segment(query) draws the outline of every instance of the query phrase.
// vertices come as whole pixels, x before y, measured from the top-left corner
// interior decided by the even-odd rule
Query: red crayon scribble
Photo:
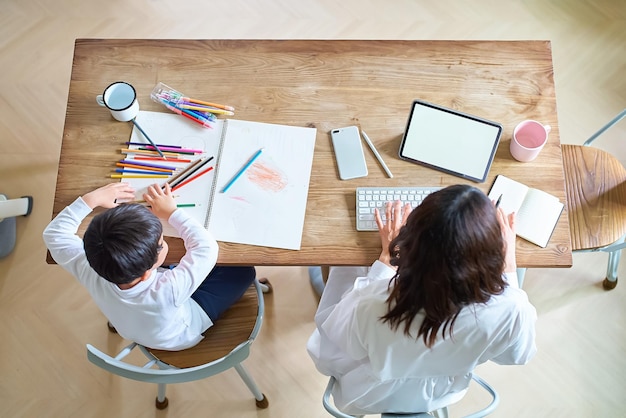
[[[285,175],[279,171],[260,162],[258,162],[251,166],[246,173],[248,179],[264,190],[274,192],[278,192],[284,189],[287,184],[287,179]]]

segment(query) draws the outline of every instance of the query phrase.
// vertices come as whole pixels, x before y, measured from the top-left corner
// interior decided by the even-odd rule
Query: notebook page
[[[504,211],[505,213],[518,212],[523,203],[529,188],[525,185],[502,175],[498,175],[488,195],[491,200],[495,202],[501,196],[500,206]]]
[[[556,197],[537,189],[529,189],[523,204],[517,215],[516,224],[516,231],[518,236],[538,245],[542,247],[546,247],[562,211],[565,206]]]
[[[214,199],[209,218],[209,229],[219,241],[239,243],[289,249],[300,249],[316,135],[316,129],[229,119],[224,126],[225,132],[215,187]],[[261,147],[263,152],[235,183],[224,193],[222,189]]]
[[[214,160],[205,165],[200,171],[214,165],[219,147],[223,120],[218,120],[214,125],[213,129],[202,127],[174,113],[140,111],[136,119],[142,128],[156,144],[178,145],[185,148],[202,150],[203,154],[198,154],[188,157],[193,161],[200,158],[206,158],[214,156]],[[183,186],[173,192],[177,204],[196,204],[196,207],[185,207],[180,209],[187,211],[199,222],[204,225],[210,202],[210,192],[216,170],[214,169]],[[128,182],[135,188],[137,201],[143,199],[142,195],[146,192],[147,187],[155,183],[163,186],[168,179],[142,179],[133,178],[121,180]],[[164,236],[180,237],[177,231],[167,222],[162,220]],[[137,128],[133,127],[130,141],[149,143]],[[172,161],[160,161],[156,163],[166,166],[173,166],[182,170],[191,163],[176,163]],[[128,154],[127,159],[132,159],[133,155]]]

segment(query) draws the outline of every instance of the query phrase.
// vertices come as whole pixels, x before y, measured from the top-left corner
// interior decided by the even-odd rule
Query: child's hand
[[[105,185],[82,196],[83,201],[92,209],[95,209],[96,207],[111,208],[118,206],[117,200],[133,200],[135,197],[135,191],[128,183],[120,182],[116,182]]]
[[[143,195],[144,199],[151,207],[151,211],[159,218],[167,221],[173,212],[176,210],[177,206],[171,192],[171,186],[167,183],[166,183],[163,190],[157,183],[148,187],[147,192]]]

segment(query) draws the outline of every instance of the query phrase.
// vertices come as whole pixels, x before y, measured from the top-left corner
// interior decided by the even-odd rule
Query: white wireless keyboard
[[[413,208],[417,207],[427,195],[441,189],[441,187],[356,187],[356,229],[359,231],[374,231],[378,230],[375,220],[374,209],[378,208],[383,220],[385,220],[385,214],[384,207],[387,202],[393,202],[398,200],[402,202],[410,203]]]

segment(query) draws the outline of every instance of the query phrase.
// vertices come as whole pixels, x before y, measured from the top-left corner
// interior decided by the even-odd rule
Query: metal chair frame
[[[259,389],[251,376],[244,367],[242,363],[250,355],[250,346],[257,336],[261,328],[264,311],[263,286],[255,279],[254,284],[258,301],[258,311],[255,325],[248,339],[242,342],[225,356],[211,362],[194,367],[184,368],[178,368],[165,363],[156,358],[147,348],[135,342],[126,346],[114,357],[107,355],[90,344],[87,344],[87,356],[89,361],[99,367],[114,374],[130,379],[143,382],[154,383],[158,384],[158,394],[156,400],[156,408],[165,409],[169,403],[165,394],[166,384],[188,382],[206,378],[220,373],[231,368],[235,369],[255,398],[257,407],[265,409],[268,405],[267,398]],[[142,367],[123,361],[135,348],[139,348],[148,360]]]
[[[477,418],[484,417],[493,412],[498,406],[500,399],[499,395],[496,390],[476,374],[472,374],[472,379],[476,382],[490,394],[492,398],[491,402],[485,407],[478,411],[464,417],[465,418]],[[439,418],[449,418],[448,406],[435,411],[426,412],[402,413],[380,412],[381,418],[432,418],[433,416]],[[339,418],[356,418],[357,416],[346,414],[338,410],[331,401],[332,390],[336,382],[335,378],[331,376],[328,383],[322,399],[324,408],[334,417]]]

